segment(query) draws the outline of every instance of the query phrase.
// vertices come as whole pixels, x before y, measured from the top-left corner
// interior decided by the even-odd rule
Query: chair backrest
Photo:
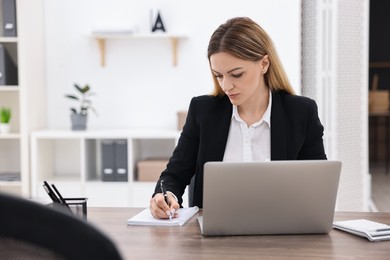
[[[195,177],[194,175],[191,179],[190,184],[188,186],[188,205],[189,207],[193,207],[194,205],[194,201],[193,203],[194,197],[194,189]]]
[[[69,215],[52,208],[18,197],[0,193],[0,247],[1,257],[5,257],[5,259],[21,259],[19,258],[37,259],[122,259],[118,250],[112,241],[103,233],[99,229],[83,220]]]

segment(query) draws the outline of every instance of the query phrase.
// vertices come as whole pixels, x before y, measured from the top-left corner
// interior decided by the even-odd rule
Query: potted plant
[[[92,103],[90,99],[88,99],[96,93],[91,92],[91,87],[87,84],[86,84],[82,87],[75,83],[74,86],[76,90],[78,93],[78,95],[69,94],[65,95],[65,97],[79,102],[79,105],[76,107],[71,107],[71,116],[72,130],[85,130],[86,128],[88,113],[89,110],[91,110],[96,114],[96,110],[92,107]]]
[[[11,110],[10,108],[2,107],[0,110],[0,133],[1,133],[5,134],[10,132],[10,124],[11,114]]]

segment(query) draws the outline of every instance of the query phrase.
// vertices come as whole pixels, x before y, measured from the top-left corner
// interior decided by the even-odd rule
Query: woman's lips
[[[239,94],[228,94],[228,96],[230,99],[234,99],[238,97]]]

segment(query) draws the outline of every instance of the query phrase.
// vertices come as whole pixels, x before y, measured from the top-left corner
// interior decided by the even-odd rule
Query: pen
[[[48,194],[51,199],[52,199],[53,203],[58,203],[65,207],[66,211],[72,214],[73,214],[69,206],[65,201],[65,200],[61,195],[54,185],[52,184],[53,189],[52,189],[46,181],[44,181],[44,185],[43,186],[45,190]],[[55,192],[53,192],[53,190],[54,188]],[[58,194],[58,198],[57,196]]]
[[[60,200],[53,191],[50,187],[48,183],[45,181],[44,180],[44,184],[43,186],[45,190],[54,203],[63,203]]]
[[[70,209],[69,205],[67,204],[65,200],[60,193],[54,184],[51,185],[55,192],[59,198],[61,202],[61,205],[62,203],[65,207]]]
[[[66,201],[62,196],[54,184],[51,185],[55,192],[59,198],[61,202],[61,204],[66,208],[64,209],[68,212],[67,213],[73,214],[73,213],[70,207],[66,202]]]
[[[168,207],[169,206],[168,199],[168,195],[165,188],[164,183],[163,185],[164,180],[161,180],[160,183],[160,187],[166,203],[167,203]],[[169,210],[169,214],[168,214],[170,221],[172,218],[172,214]]]

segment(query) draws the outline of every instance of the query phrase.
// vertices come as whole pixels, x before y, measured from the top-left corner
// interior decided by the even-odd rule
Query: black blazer
[[[227,141],[232,115],[232,105],[226,95],[222,97],[206,96],[194,97],[191,101],[188,112],[187,118],[177,145],[169,162],[166,169],[161,174],[160,179],[164,179],[166,189],[174,193],[179,198],[179,204],[182,204],[182,196],[186,187],[190,182],[195,173],[193,200],[190,204],[202,208],[203,196],[203,165],[209,161],[222,161]],[[271,160],[297,160],[326,159],[323,143],[323,127],[318,117],[316,102],[306,97],[298,96],[279,91],[272,93],[271,122]],[[161,192],[159,185],[156,185],[155,193]]]

